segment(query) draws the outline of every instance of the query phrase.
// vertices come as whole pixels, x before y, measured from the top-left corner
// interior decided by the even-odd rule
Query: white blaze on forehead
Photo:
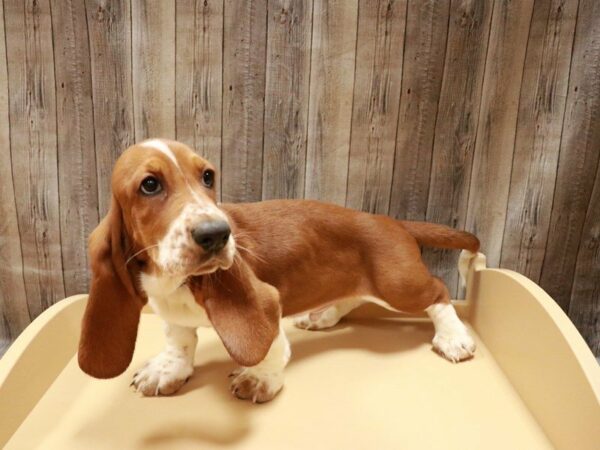
[[[148,139],[150,140],[143,141],[140,145],[147,148],[151,148],[159,151],[167,156],[175,165],[183,177],[183,172],[177,161],[175,156],[173,152],[163,140],[159,139]],[[193,190],[188,181],[184,175],[184,180],[187,186],[195,200],[200,203],[204,203],[200,198],[197,193]]]
[[[193,189],[185,175],[174,154],[167,144],[162,139],[150,139],[140,143],[139,145],[147,148],[151,148],[159,151],[167,156],[175,165],[183,178],[186,185],[196,203],[195,207],[200,209],[195,211],[196,214],[201,214],[206,213],[227,220],[223,212],[218,208],[212,202],[208,202],[200,197],[197,192]],[[180,220],[182,217],[185,221],[186,216],[191,212],[186,206],[180,215]],[[191,207],[195,205],[187,205]]]
[[[159,151],[164,154],[178,167],[179,167],[178,163],[174,154],[165,142],[159,139],[151,139],[149,140],[143,141],[140,145],[144,147],[151,148]]]

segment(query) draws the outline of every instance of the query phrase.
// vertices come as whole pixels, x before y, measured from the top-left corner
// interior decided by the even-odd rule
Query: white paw
[[[294,318],[294,324],[297,328],[309,330],[318,330],[330,328],[336,325],[342,317],[339,312],[336,306],[331,306],[322,311],[310,312]]]
[[[437,333],[432,341],[434,349],[438,351],[441,355],[450,361],[455,363],[469,359],[473,357],[476,347],[475,342],[465,329],[464,331],[449,333]]]
[[[167,352],[164,352],[151,359],[134,375],[132,383],[136,390],[146,396],[170,395],[178,391],[187,381],[193,372],[193,366],[184,358],[178,355],[174,355]]]
[[[250,367],[251,368],[240,368],[231,373],[229,377],[233,377],[230,387],[231,391],[237,398],[245,400],[250,400],[255,403],[263,403],[269,401],[275,397],[282,388],[284,379],[283,371],[266,371]]]

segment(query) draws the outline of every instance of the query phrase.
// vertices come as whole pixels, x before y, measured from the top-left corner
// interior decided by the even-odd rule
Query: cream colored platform
[[[78,368],[75,355],[80,320],[86,296],[68,298],[46,311],[22,334],[0,362],[0,444],[6,443],[6,448],[80,449],[197,448],[290,449],[535,449],[539,448],[600,449],[600,369],[579,334],[553,301],[540,288],[522,276],[509,271],[484,269],[481,257],[470,277],[468,302],[457,306],[477,337],[478,350],[474,359],[454,366],[431,351],[432,325],[425,319],[365,318],[380,310],[366,309],[329,331],[310,332],[287,327],[294,355],[286,373],[286,387],[272,403],[257,405],[237,400],[229,393],[227,375],[234,367],[212,329],[200,330],[195,374],[182,391],[173,397],[143,398],[128,387],[133,373],[145,360],[160,351],[163,341],[160,321],[154,314],[144,314],[134,361],[126,373],[115,379],[101,381],[85,376]]]

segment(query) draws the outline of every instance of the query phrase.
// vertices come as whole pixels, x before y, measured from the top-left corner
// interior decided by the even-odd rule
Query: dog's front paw
[[[436,333],[432,343],[435,350],[448,360],[455,363],[469,359],[473,357],[476,347],[475,342],[465,329],[464,331],[452,333]]]
[[[178,391],[187,381],[193,372],[193,366],[184,358],[164,352],[149,360],[134,376],[132,383],[136,390],[146,396],[171,395]]]
[[[237,398],[245,400],[250,400],[255,403],[263,403],[271,400],[282,390],[284,377],[282,371],[267,371],[250,368],[241,368],[231,373],[232,380],[230,387],[231,391]]]

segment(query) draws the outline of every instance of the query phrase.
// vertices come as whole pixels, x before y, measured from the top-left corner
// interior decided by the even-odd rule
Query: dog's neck
[[[158,275],[142,272],[140,276],[140,283],[142,288],[148,297],[159,298],[165,298],[173,294],[178,289],[184,285],[187,281],[187,277],[183,276]]]

